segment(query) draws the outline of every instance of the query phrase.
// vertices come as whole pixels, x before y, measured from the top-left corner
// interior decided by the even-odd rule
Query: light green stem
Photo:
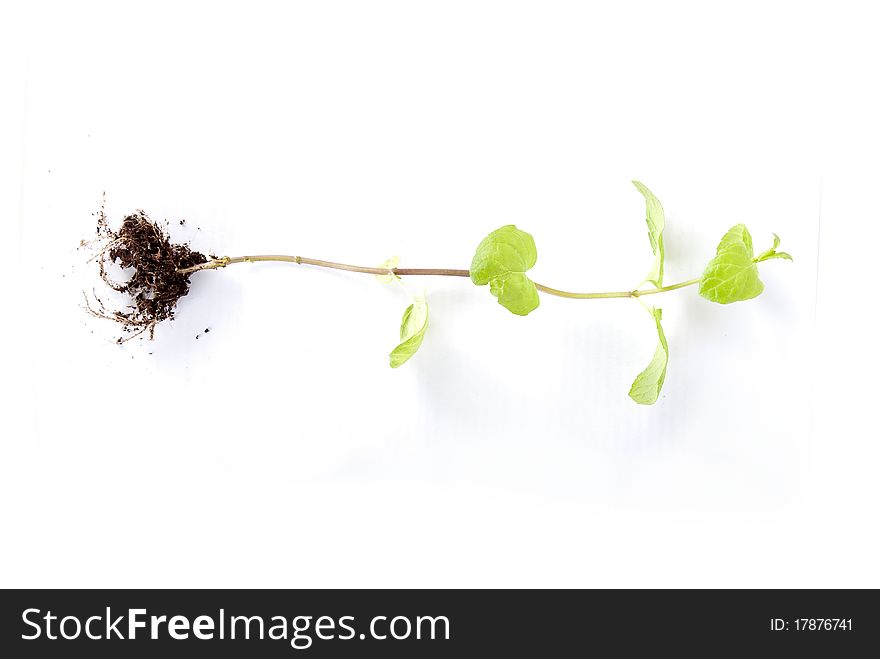
[[[597,299],[620,298],[635,298],[674,290],[697,284],[699,283],[700,279],[696,278],[690,280],[666,286],[651,289],[609,292],[583,293],[571,292],[555,289],[536,283],[536,287],[538,290],[549,294],[572,299]]]

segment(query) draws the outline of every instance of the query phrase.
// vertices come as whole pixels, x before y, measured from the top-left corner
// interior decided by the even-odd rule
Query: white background
[[[8,6],[3,9],[3,106],[4,252],[4,427],[0,459],[0,586],[606,586],[879,586],[877,521],[876,342],[872,288],[877,234],[877,44],[868,3],[522,3],[151,3]],[[115,327],[84,315],[81,293],[98,282],[78,242],[91,234],[104,191],[113,221],[136,208],[172,222],[172,236],[218,254],[277,252],[372,265],[398,253],[402,266],[466,268],[480,238],[512,222],[536,236],[536,281],[579,291],[637,286],[651,264],[642,199],[628,181],[645,181],[667,208],[667,282],[697,277],[728,227],[745,221],[762,251],[776,231],[796,261],[761,264],[766,293],[745,305],[713,306],[688,289],[659,296],[671,353],[666,386],[655,407],[637,407],[626,395],[632,379],[650,360],[656,341],[650,317],[632,300],[572,301],[546,297],[529,318],[514,317],[466,280],[426,278],[432,323],[419,355],[396,372],[386,366],[407,298],[369,277],[272,263],[199,274],[174,323],[158,329],[155,341],[114,345]]]

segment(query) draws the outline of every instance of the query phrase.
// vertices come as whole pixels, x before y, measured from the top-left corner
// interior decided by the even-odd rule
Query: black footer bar
[[[840,656],[877,647],[880,609],[876,590],[22,590],[0,592],[0,656],[19,657],[88,656],[94,658],[156,656],[164,658],[198,656],[305,657],[375,656],[396,657],[470,656],[481,651],[519,656],[629,655],[636,652],[673,652],[678,656],[713,656],[720,652],[798,652],[803,656]]]

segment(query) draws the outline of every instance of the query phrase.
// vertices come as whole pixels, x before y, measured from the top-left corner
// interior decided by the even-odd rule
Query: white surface
[[[724,10],[707,3],[435,3],[400,2],[220,7],[174,4],[57,6],[13,14],[7,127],[22,197],[11,196],[26,277],[10,263],[3,295],[21,306],[5,326],[11,387],[0,471],[2,586],[877,586],[876,439],[867,436],[859,377],[869,383],[875,330],[843,319],[865,311],[851,252],[874,249],[877,232],[876,98],[864,82],[878,51],[862,9],[794,3],[738,3]],[[535,280],[575,291],[635,286],[652,263],[641,199],[628,180],[640,178],[662,199],[667,212],[667,281],[698,276],[727,227],[745,221],[762,250],[775,230],[796,261],[762,264],[766,291],[758,300],[726,307],[709,304],[690,289],[659,296],[671,353],[667,383],[656,407],[638,407],[625,394],[656,346],[651,320],[633,300],[571,301],[547,297],[529,318],[514,317],[464,279],[427,279],[432,323],[419,355],[396,372],[386,366],[406,298],[368,276],[281,265],[241,266],[198,275],[173,324],[158,328],[156,341],[115,346],[115,328],[83,315],[79,291],[96,280],[76,244],[90,232],[104,190],[111,219],[141,207],[199,248],[227,254],[278,252],[373,265],[396,253],[409,267],[467,267],[475,244],[492,229],[511,222],[535,234],[539,252]],[[822,249],[818,326],[816,287],[820,210]]]

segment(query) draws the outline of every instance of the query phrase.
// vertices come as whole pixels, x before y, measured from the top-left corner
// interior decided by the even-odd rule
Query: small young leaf
[[[392,270],[398,266],[399,262],[399,256],[392,256],[377,267],[385,269]],[[400,279],[396,274],[390,272],[387,274],[375,275],[379,282],[384,284],[388,284]]]
[[[408,306],[403,315],[400,331],[400,343],[390,354],[390,364],[392,368],[397,368],[411,358],[417,351],[422,343],[428,322],[428,310],[425,296],[414,297],[414,302]]]
[[[758,268],[753,257],[752,239],[745,225],[739,224],[730,229],[722,239],[717,248],[716,255],[710,262],[702,275],[699,286],[700,295],[713,302],[724,304],[747,300],[759,296],[765,287],[758,277]]]
[[[773,259],[783,259],[791,261],[793,260],[792,256],[786,252],[777,252],[773,251],[764,253],[759,257],[755,258],[755,263]]]
[[[637,404],[650,405],[656,403],[666,377],[668,358],[668,344],[661,324],[662,310],[655,307],[651,312],[654,318],[659,338],[659,342],[654,355],[647,368],[636,377],[631,387],[629,395]]]
[[[776,250],[780,244],[780,238],[774,232],[773,237],[774,239],[772,247],[753,259],[756,263],[772,259],[780,259],[793,260],[790,254],[786,252],[777,252]]]
[[[642,183],[634,180],[632,182],[646,200],[646,218],[650,243],[655,256],[655,260],[652,268],[645,280],[652,283],[657,287],[662,287],[664,269],[665,251],[663,241],[663,233],[665,226],[665,215],[662,205],[653,193]]]
[[[488,283],[492,294],[498,298],[498,302],[513,313],[525,316],[539,306],[539,298],[535,284],[524,274],[535,265],[537,258],[537,251],[532,235],[518,229],[513,225],[507,225],[489,234],[478,246],[471,264],[470,275],[474,284],[482,286]]]

